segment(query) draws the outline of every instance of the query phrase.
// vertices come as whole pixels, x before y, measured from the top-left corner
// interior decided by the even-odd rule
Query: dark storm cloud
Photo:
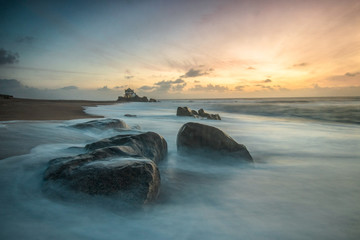
[[[209,84],[206,86],[198,85],[194,85],[196,86],[190,89],[192,91],[218,91],[220,92],[229,90],[228,87],[219,85],[215,85]]]
[[[200,70],[196,70],[192,68],[187,72],[185,73],[186,74],[179,77],[188,78],[193,77],[197,77],[205,75],[209,74],[208,73],[208,72]],[[213,70],[212,68],[211,71]]]
[[[30,44],[34,41],[34,37],[30,36],[22,36],[24,37],[19,37],[16,39],[16,43],[25,44]]]
[[[0,65],[11,64],[17,63],[19,58],[19,54],[18,53],[14,53],[10,51],[8,51],[2,48],[0,48]]]

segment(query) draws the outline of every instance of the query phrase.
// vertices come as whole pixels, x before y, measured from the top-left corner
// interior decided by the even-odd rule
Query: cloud
[[[348,72],[345,74],[344,73],[345,76],[350,77],[354,77],[358,75],[360,75],[360,72],[356,72],[352,73]]]
[[[294,64],[293,63],[293,67],[304,67],[309,65],[309,63],[303,62],[302,63]]]
[[[111,89],[106,86],[105,86],[101,88],[96,89],[99,91],[110,91]]]
[[[129,85],[124,85],[120,86],[115,86],[114,89],[123,89],[127,87]]]
[[[124,77],[127,79],[131,79],[135,77],[133,76],[129,75]]]
[[[15,42],[18,43],[22,44],[22,43],[26,44],[30,44],[34,41],[34,37],[30,36],[24,36],[22,37],[18,37]]]
[[[215,85],[210,84],[206,85],[208,86],[196,85],[192,88],[189,90],[194,91],[218,91],[220,92],[229,90],[228,87],[219,85]]]
[[[269,83],[273,81],[271,79],[267,79],[262,82],[267,83]]]
[[[200,70],[196,70],[192,68],[187,72],[186,71],[185,75],[179,76],[183,78],[197,77],[205,75],[209,74],[208,73],[208,72]],[[213,69],[209,69],[209,71],[213,71]]]
[[[66,90],[76,90],[79,88],[76,86],[67,86],[59,89]]]
[[[260,85],[262,84],[258,84],[255,86],[260,87],[264,89],[274,90],[274,88],[270,86]]]
[[[169,90],[180,91],[186,86],[186,84],[184,80],[180,78],[178,79],[172,81],[172,80],[165,81],[165,80],[153,84],[157,86],[156,91],[163,92],[168,92]]]
[[[251,67],[246,68],[249,70],[255,70],[255,68],[250,66]]]
[[[142,86],[139,88],[137,89],[144,91],[149,91],[157,88],[153,86],[149,86],[145,85],[143,86]]]
[[[172,86],[172,90],[178,92],[182,91],[187,84],[188,83],[184,83],[182,84],[178,84],[174,86]]]
[[[194,83],[200,83],[200,81],[198,80],[194,80]]]
[[[4,50],[6,49],[1,48],[0,51],[0,65],[11,64],[13,64],[19,62],[18,57],[19,59],[19,54],[17,53],[13,53],[10,51]]]
[[[244,86],[237,86],[236,85],[235,90],[240,91],[244,91],[242,90],[246,87]]]
[[[180,78],[178,79],[177,79],[173,81],[169,80],[170,81],[165,81],[165,80],[155,83],[155,85],[161,86],[165,85],[169,85],[174,84],[184,83],[185,81]]]

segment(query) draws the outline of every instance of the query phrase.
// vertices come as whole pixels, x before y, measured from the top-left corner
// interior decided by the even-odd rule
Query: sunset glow
[[[337,1],[328,0],[312,1],[264,1],[203,1],[114,1],[88,2],[84,1],[68,2],[37,1],[33,4],[26,1],[9,1],[2,10],[0,47],[3,51],[1,55],[0,80],[16,80],[23,86],[34,88],[39,92],[45,89],[56,89],[60,97],[72,98],[62,90],[81,91],[81,96],[91,99],[90,91],[103,91],[96,98],[111,99],[120,94],[128,87],[135,88],[140,94],[160,98],[255,97],[326,96],[359,96],[360,90],[360,2],[355,0]],[[13,54],[18,54],[15,62],[5,60]],[[3,83],[2,88],[7,89],[7,85]]]

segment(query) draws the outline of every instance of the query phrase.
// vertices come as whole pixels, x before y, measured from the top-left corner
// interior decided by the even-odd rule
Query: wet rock
[[[197,117],[199,115],[197,111],[195,110],[191,110],[191,112],[193,115],[193,116]]]
[[[164,159],[167,153],[167,144],[164,138],[158,134],[153,132],[149,132],[135,135],[120,135],[102,140],[85,146],[87,153],[68,157],[54,159],[49,162],[49,165],[44,174],[45,185],[47,189],[51,189],[52,183],[60,184],[74,190],[89,194],[104,195],[115,194],[120,195],[124,199],[131,199],[131,201],[145,203],[155,200],[158,194],[160,185],[160,176],[157,168],[156,163]]]
[[[150,97],[149,102],[158,102],[156,99],[151,98]]]
[[[200,110],[198,112],[201,117],[213,120],[221,120],[220,116],[218,115],[220,114],[210,114],[206,112],[202,109],[198,109]]]
[[[130,156],[136,155],[150,159],[157,163],[165,158],[167,154],[167,143],[165,139],[157,133],[153,132],[145,132],[147,133],[138,134],[118,135],[114,137],[104,139],[94,143],[86,145],[85,147],[88,151],[92,151],[103,148],[108,147],[112,147],[119,148],[119,150]]]
[[[50,174],[48,171],[45,177],[47,189],[51,189],[51,185],[52,181],[57,181],[75,191],[77,191],[92,195],[115,195],[120,196],[122,200],[130,201],[133,203],[147,203],[156,200],[158,196],[160,188],[160,175],[156,164],[151,160],[131,158],[123,159],[119,158],[105,161],[84,161],[79,164],[71,164],[65,165],[61,174]]]
[[[75,128],[82,129],[93,128],[102,130],[111,129],[130,129],[130,127],[123,121],[119,119],[98,119],[100,120],[95,120],[89,121],[82,123],[80,123],[70,126]]]
[[[191,116],[197,118],[199,117],[208,119],[213,120],[221,120],[221,117],[218,115],[220,114],[210,114],[206,112],[202,109],[201,108],[198,112],[195,110],[191,110],[190,108],[186,107],[178,107],[177,110],[177,116]]]
[[[192,113],[190,108],[186,107],[178,107],[177,110],[177,114],[175,115],[180,116],[194,116],[193,113]]]
[[[244,145],[238,143],[228,135],[219,129],[214,127],[202,124],[190,122],[183,125],[180,129],[177,136],[177,148],[178,152],[188,154],[203,154],[211,158],[218,158],[225,157],[236,158],[247,161],[252,162],[254,161],[247,149]]]
[[[137,115],[129,114],[124,114],[125,117],[137,117]]]

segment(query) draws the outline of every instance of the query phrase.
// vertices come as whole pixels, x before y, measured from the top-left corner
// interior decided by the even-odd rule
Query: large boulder
[[[188,154],[203,154],[211,158],[227,157],[232,158],[238,158],[245,161],[254,162],[252,157],[245,146],[238,143],[228,135],[219,129],[214,127],[202,124],[190,122],[183,125],[180,129],[177,136],[177,146],[178,152]]]
[[[98,120],[93,120],[82,123],[75,124],[70,127],[72,127],[80,129],[84,129],[93,128],[102,130],[111,129],[130,129],[130,127],[123,121],[119,119],[100,119]]]
[[[92,151],[102,149],[108,147],[113,147],[115,151],[120,151],[127,155],[131,156],[135,155],[143,157],[152,160],[157,163],[165,158],[167,154],[167,143],[165,139],[157,133],[153,132],[148,132],[140,134],[134,135],[136,134],[119,135],[109,138],[103,139],[99,141],[85,146],[88,151]]]
[[[87,153],[74,156],[59,158],[51,160],[48,167],[45,172],[44,177],[46,189],[52,189],[53,184],[59,184],[73,190],[89,194],[95,194],[104,195],[115,194],[119,195],[124,199],[142,203],[150,202],[156,199],[159,191],[160,183],[160,176],[155,162],[160,161],[166,157],[167,151],[167,144],[163,137],[156,133],[150,132],[136,135],[120,135],[102,140],[85,146]]]
[[[92,195],[118,195],[123,199],[135,203],[147,203],[156,200],[160,189],[160,175],[156,164],[151,160],[131,158],[117,158],[104,161],[99,160],[95,161],[84,161],[79,164],[73,164],[63,165],[62,171],[58,174],[53,173],[48,169],[45,175],[45,186],[48,190],[54,188],[54,182],[70,188],[70,189]]]

